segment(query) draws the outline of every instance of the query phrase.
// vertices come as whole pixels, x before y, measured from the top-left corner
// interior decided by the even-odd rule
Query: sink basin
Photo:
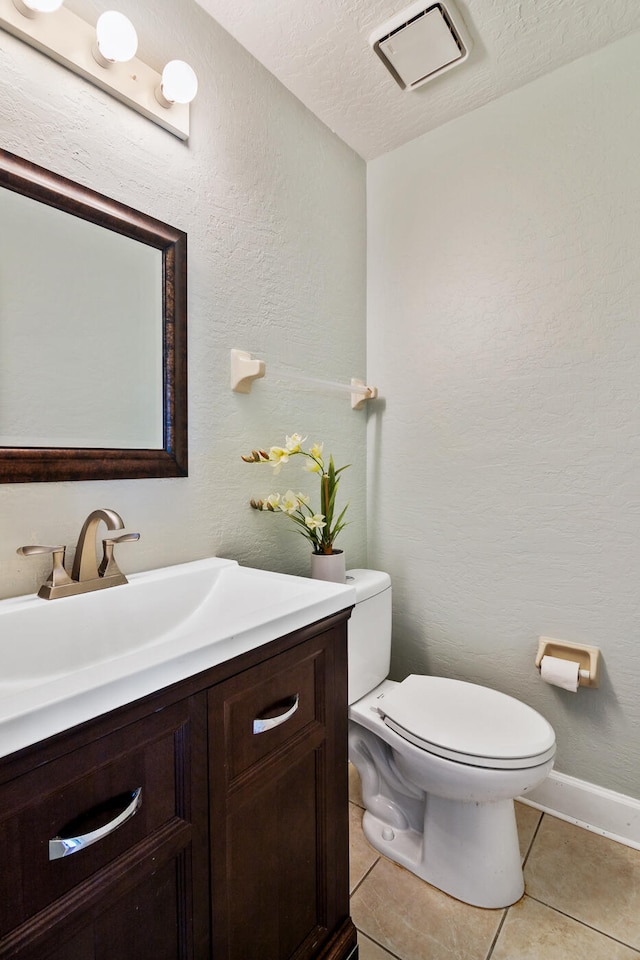
[[[356,601],[353,587],[242,567],[232,560],[209,558],[129,576],[128,584],[101,591],[46,602],[33,595],[0,601],[0,757],[215,665],[352,605]]]

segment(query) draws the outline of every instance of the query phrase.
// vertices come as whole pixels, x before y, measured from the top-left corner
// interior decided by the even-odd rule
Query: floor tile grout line
[[[395,960],[405,960],[400,954],[397,954],[390,950],[365,931],[358,928],[356,928],[358,932],[368,939],[381,949],[391,957]]]
[[[620,945],[632,950],[640,955],[640,948],[632,944],[630,944],[609,933],[582,920],[565,911],[560,909],[529,893],[525,893],[528,898],[546,907],[556,913],[567,918],[596,933]]]
[[[533,850],[534,845],[541,827],[545,814],[543,813],[540,818],[536,827],[534,831],[522,862],[522,867],[523,871]]]
[[[497,929],[493,939],[489,947],[488,953],[486,955],[485,960],[490,960],[499,937],[501,933],[506,920],[507,915],[509,911],[510,907],[504,909],[502,918],[501,918]]]
[[[374,860],[356,884],[349,894],[350,899],[354,896],[364,881],[369,875],[382,856],[369,844],[372,854],[375,856]],[[349,803],[364,811],[363,807],[353,801],[350,800]]]
[[[350,899],[354,896],[359,889],[363,883],[369,876],[376,865],[381,859],[381,855],[377,856],[375,860],[365,872],[356,885],[350,893]]]

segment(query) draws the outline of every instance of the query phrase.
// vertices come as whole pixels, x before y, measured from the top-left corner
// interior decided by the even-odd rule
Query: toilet
[[[514,698],[480,685],[447,678],[413,675],[400,682],[388,680],[391,640],[391,581],[386,573],[361,569],[348,571],[347,582],[356,588],[356,603],[348,626],[349,690],[349,758],[360,774],[364,805],[363,830],[370,844],[382,854],[458,900],[480,907],[499,908],[513,904],[523,895],[524,885],[513,801],[539,785],[551,771],[556,747],[554,730],[538,712]]]

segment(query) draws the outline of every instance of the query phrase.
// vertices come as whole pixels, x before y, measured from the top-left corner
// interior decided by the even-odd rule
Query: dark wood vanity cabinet
[[[208,872],[207,845],[207,774],[193,761],[206,750],[206,706],[201,695],[185,699],[129,723],[119,711],[117,729],[101,732],[92,740],[64,752],[64,739],[57,738],[57,756],[30,750],[33,769],[0,787],[0,933],[0,957],[18,960],[98,960],[148,957],[160,960],[205,956],[209,922],[204,907]],[[98,842],[65,857],[50,860],[50,839],[83,836],[113,820],[127,808],[139,787],[142,801],[135,815]],[[72,731],[74,741],[81,731]]]
[[[346,802],[346,711],[343,697],[337,701],[333,682],[339,673],[335,660],[337,646],[327,633],[311,639],[217,685],[209,691],[210,765],[219,778],[212,795],[211,840],[213,875],[214,936],[219,960],[254,957],[266,960],[315,958],[347,915],[348,881]],[[215,757],[225,756],[225,765],[217,767]]]
[[[0,960],[322,960],[355,958],[356,934],[348,915],[348,838],[346,720],[346,613],[341,613],[0,761]],[[104,838],[67,856],[50,860],[50,839],[84,836],[125,816],[141,790],[139,809]]]

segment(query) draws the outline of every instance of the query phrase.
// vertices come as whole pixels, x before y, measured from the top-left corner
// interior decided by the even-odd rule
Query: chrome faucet
[[[40,588],[37,595],[44,599],[53,599],[81,594],[127,583],[114,558],[114,547],[118,542],[137,541],[140,537],[140,533],[129,533],[103,538],[103,556],[99,567],[97,562],[96,543],[99,524],[103,521],[111,532],[124,529],[124,523],[120,515],[111,509],[102,508],[92,511],[85,520],[78,539],[71,576],[70,578],[64,567],[66,546],[51,546],[29,545],[18,548],[17,553],[24,556],[46,553],[53,554],[52,571],[48,579]]]

